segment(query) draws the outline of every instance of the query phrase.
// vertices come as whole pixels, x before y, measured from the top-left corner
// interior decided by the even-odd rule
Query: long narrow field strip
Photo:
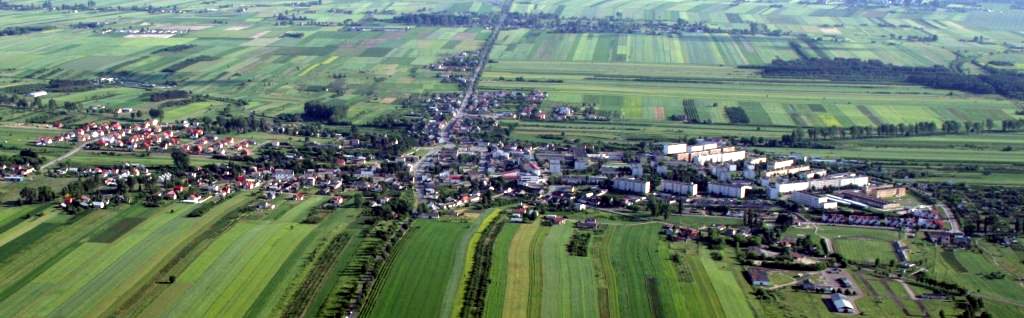
[[[500,317],[522,318],[527,317],[530,295],[531,275],[534,266],[541,266],[530,261],[531,247],[540,226],[536,223],[520,225],[511,240],[507,258],[508,262],[507,269],[507,280],[502,307]]]
[[[456,250],[459,243],[471,229],[467,223],[435,222],[415,222],[414,229],[400,243],[396,252],[391,269],[375,289],[379,289],[380,293],[375,299],[370,311],[362,314],[368,317],[407,317],[411,316],[438,317],[444,312],[443,305],[444,293],[452,276],[462,273],[454,270],[456,263],[461,263],[462,259],[456,259]]]
[[[489,275],[490,285],[489,283],[485,302],[484,313],[484,317],[493,318],[502,317],[503,309],[507,293],[507,287],[513,283],[510,279],[512,275],[511,250],[512,243],[514,238],[517,234],[521,225],[513,223],[505,224],[495,241],[493,251],[492,266]]]

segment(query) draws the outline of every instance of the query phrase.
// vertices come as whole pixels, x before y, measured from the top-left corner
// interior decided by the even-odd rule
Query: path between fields
[[[904,280],[900,279],[894,279],[894,281],[901,285],[901,286],[905,291],[911,300],[918,306],[919,310],[923,313],[924,317],[930,317],[928,310],[923,301],[923,300],[916,296],[915,292],[913,290]],[[908,276],[912,276],[912,274]]]
[[[40,166],[38,170],[41,172],[53,165],[67,159],[75,154],[80,151],[84,149],[84,147],[91,143],[93,141],[88,141],[79,144],[64,154]]]

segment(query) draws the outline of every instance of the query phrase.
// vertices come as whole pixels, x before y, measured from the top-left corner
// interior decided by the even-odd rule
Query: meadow
[[[956,182],[980,184],[1017,186],[1024,185],[1024,181],[1019,177],[1024,161],[1021,151],[1024,147],[1020,142],[1021,133],[993,133],[987,134],[927,136],[857,140],[830,141],[825,143],[835,147],[831,149],[783,148],[756,148],[762,152],[785,155],[796,154],[813,158],[867,161],[875,164],[887,171],[913,171],[917,173],[909,179],[928,182]]]
[[[1003,248],[981,240],[974,240],[978,247],[973,250],[944,250],[931,244],[921,244],[913,247],[919,250],[918,255],[914,255],[932,269],[932,274],[939,279],[956,282],[967,289],[975,292],[985,299],[986,309],[991,310],[994,315],[1000,317],[1012,317],[1024,314],[1024,304],[1020,300],[1006,295],[1017,295],[1024,292],[1024,288],[1014,280],[1024,274],[1021,261],[1024,257],[1019,251]],[[985,278],[985,273],[1001,272],[1006,274],[1006,278],[998,279]]]

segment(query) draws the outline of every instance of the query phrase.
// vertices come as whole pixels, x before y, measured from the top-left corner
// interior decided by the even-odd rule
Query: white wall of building
[[[832,210],[838,208],[838,203],[831,201],[826,197],[821,197],[804,192],[795,192],[790,196],[790,200],[800,205],[811,208],[816,209]]]
[[[662,150],[663,154],[668,155],[672,155],[687,152],[687,144],[682,143],[680,144],[667,144],[663,145]]]
[[[638,194],[646,194],[650,193],[651,187],[651,182],[637,179],[622,178],[618,178],[613,180],[613,189],[620,191]]]
[[[660,191],[674,194],[694,196],[698,193],[698,187],[696,183],[668,180],[662,180],[660,186],[661,190]]]
[[[752,187],[748,185],[722,184],[716,183],[708,183],[709,187],[708,192],[712,194],[729,197],[744,199],[748,191],[752,190]]]

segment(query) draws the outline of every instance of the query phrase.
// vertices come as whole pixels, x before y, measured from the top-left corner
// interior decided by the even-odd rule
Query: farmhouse
[[[556,215],[545,215],[542,224],[550,226],[557,225],[565,224],[566,223],[568,219],[567,218]]]
[[[31,92],[27,94],[28,97],[37,98],[42,97],[48,95],[48,92],[44,91],[40,90],[42,91],[37,91]]]
[[[580,229],[597,229],[599,225],[597,219],[593,218],[588,218],[584,220],[576,222],[576,227]]]
[[[925,232],[926,238],[930,242],[946,247],[969,248],[972,246],[971,238],[961,233],[937,232]]]

